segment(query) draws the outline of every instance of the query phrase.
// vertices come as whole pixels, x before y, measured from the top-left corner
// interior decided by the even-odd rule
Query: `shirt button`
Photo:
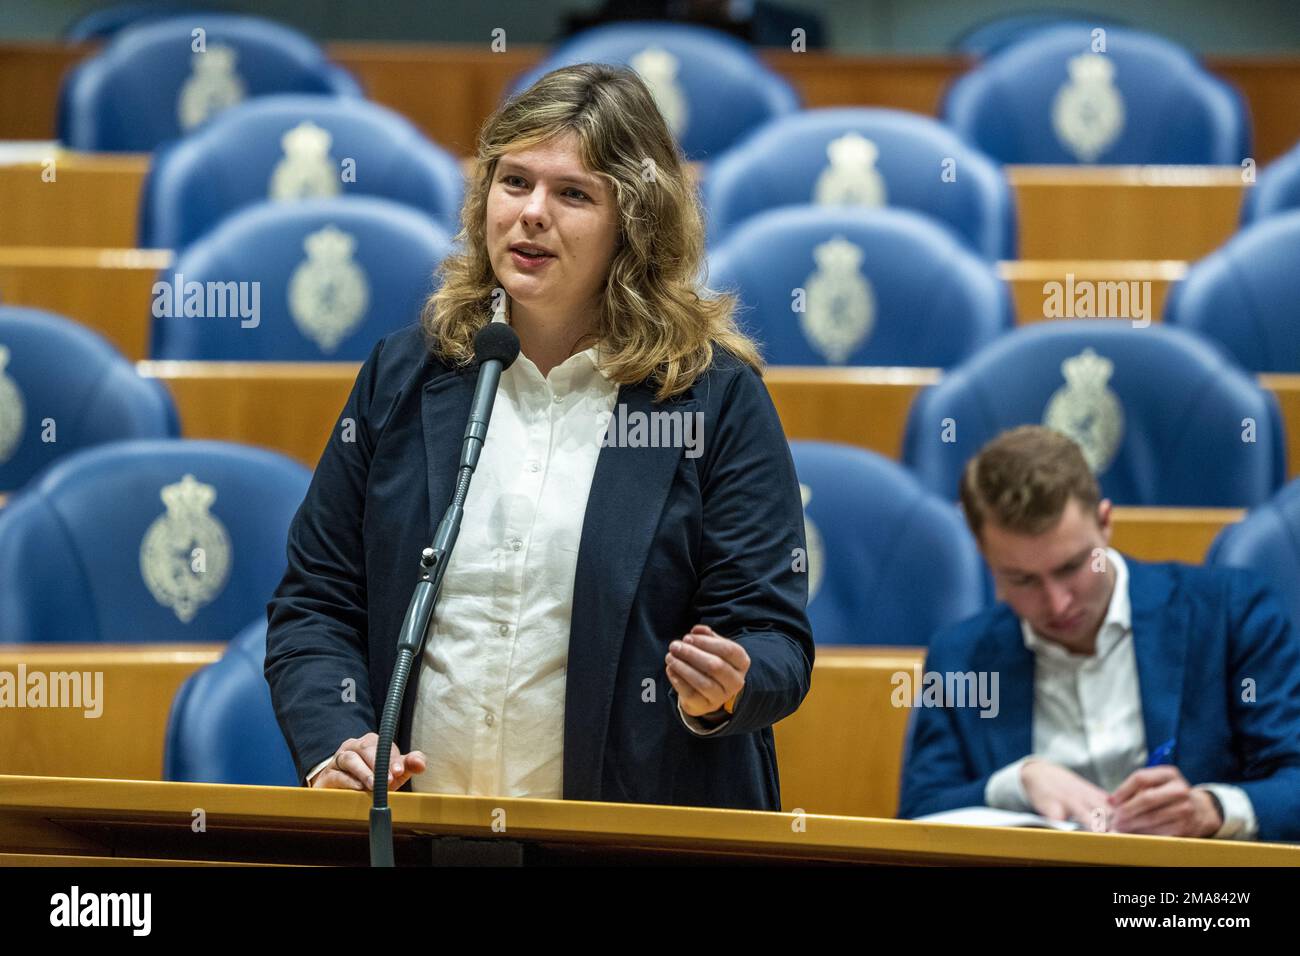
[[[528,470],[531,472],[538,472],[540,469],[540,463],[536,461],[531,461],[528,465]]]
[[[517,551],[521,550],[522,544],[521,540],[517,539],[512,539],[510,543],[512,550]]]
[[[506,624],[501,624],[498,629],[500,634],[504,636],[509,633],[509,626]]]
[[[487,712],[485,716],[485,722],[488,726],[492,726],[494,723],[494,716],[491,712]]]
[[[555,395],[553,400],[555,404],[559,404],[564,401],[564,397],[560,395]]]

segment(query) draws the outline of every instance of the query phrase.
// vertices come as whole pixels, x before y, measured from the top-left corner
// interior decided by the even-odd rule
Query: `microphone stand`
[[[432,546],[423,550],[420,559],[418,579],[399,635],[396,660],[379,726],[374,771],[373,801],[369,819],[371,867],[395,867],[391,809],[389,805],[387,781],[392,747],[411,669],[422,652],[451,553],[458,536],[469,486],[486,437],[492,406],[503,365],[510,365],[518,353],[518,341],[515,337],[513,355],[506,361],[495,357],[480,364],[480,380],[466,428],[454,494],[436,530]]]

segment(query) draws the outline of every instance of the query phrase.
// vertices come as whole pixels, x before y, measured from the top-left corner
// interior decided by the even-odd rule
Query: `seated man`
[[[995,707],[921,706],[916,709],[910,752],[904,769],[899,816],[910,817],[980,805],[1077,821],[1089,829],[1176,836],[1300,841],[1300,642],[1275,594],[1247,571],[1141,562],[1110,549],[1111,510],[1076,443],[1047,428],[1026,425],[989,442],[965,468],[960,491],[963,510],[992,573],[1001,604],[937,633],[928,652],[926,673],[997,673],[1001,699]]]

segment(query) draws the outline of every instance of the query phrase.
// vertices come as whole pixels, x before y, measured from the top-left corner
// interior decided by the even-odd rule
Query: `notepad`
[[[1032,813],[1009,811],[986,807],[974,806],[945,811],[915,818],[916,822],[921,822],[979,826],[1043,828],[1068,831],[1074,831],[1086,829],[1076,821],[1057,821]]]

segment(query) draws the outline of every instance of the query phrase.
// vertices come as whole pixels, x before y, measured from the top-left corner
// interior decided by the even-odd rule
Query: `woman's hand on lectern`
[[[372,791],[374,786],[374,768],[378,738],[377,733],[371,732],[361,738],[344,741],[332,762],[319,772],[312,781],[312,788],[330,788]],[[399,790],[413,775],[423,772],[428,764],[425,755],[418,750],[403,756],[394,743],[390,759],[388,778],[388,790]]]

